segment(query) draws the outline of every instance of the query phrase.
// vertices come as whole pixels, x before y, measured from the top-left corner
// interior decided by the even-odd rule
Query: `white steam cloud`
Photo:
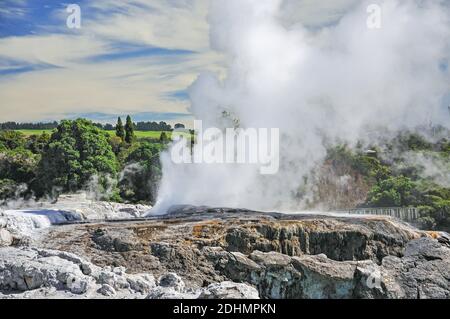
[[[203,120],[203,127],[233,127],[222,115],[224,110],[236,117],[243,128],[279,128],[282,135],[280,142],[280,172],[272,176],[261,176],[257,167],[247,165],[173,164],[167,153],[163,157],[163,176],[157,208],[162,212],[171,204],[185,204],[244,207],[265,210],[277,209],[296,210],[301,208],[302,202],[293,200],[303,182],[303,178],[325,154],[324,139],[336,139],[354,141],[371,131],[372,135],[387,129],[411,128],[431,121],[449,127],[449,114],[443,102],[450,92],[448,63],[450,56],[450,13],[447,1],[427,1],[395,0],[377,1],[381,8],[381,29],[372,29],[367,26],[367,8],[373,1],[361,3],[343,16],[338,23],[326,27],[310,29],[299,23],[287,22],[285,8],[293,8],[280,0],[213,0],[210,7],[210,47],[226,55],[227,73],[224,78],[211,74],[201,74],[190,89],[191,110],[197,119]]]

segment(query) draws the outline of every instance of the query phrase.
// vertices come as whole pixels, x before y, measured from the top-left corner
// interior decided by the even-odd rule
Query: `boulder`
[[[429,238],[421,238],[410,242],[406,245],[404,257],[398,258],[390,256],[383,259],[382,267],[383,275],[386,279],[386,298],[409,298],[432,299],[446,299],[450,298],[450,247],[440,244],[437,240]]]
[[[170,287],[164,287],[158,286],[149,293],[146,297],[146,299],[194,299],[198,297],[199,293],[194,291],[186,292],[180,292]]]
[[[253,287],[247,284],[231,282],[232,281],[225,281],[225,282],[210,284],[208,287],[204,288],[198,298],[199,299],[259,299],[259,295],[257,290]]]
[[[13,244],[14,239],[12,235],[8,230],[4,228],[0,228],[0,247],[9,246]]]
[[[136,292],[148,294],[152,289],[156,287],[156,284],[155,279],[152,275],[144,274],[139,274],[135,275],[129,275],[127,276],[127,280],[129,284],[131,289]]]
[[[105,284],[110,286],[117,290],[130,288],[130,285],[126,277],[126,276],[119,275],[114,273],[114,272],[107,270],[102,270],[97,273],[93,274],[98,284],[104,285]]]
[[[356,267],[356,262],[343,262],[335,261],[321,255],[311,256],[293,257],[291,261],[294,268],[301,273],[301,298],[308,299],[338,299],[351,298],[355,284],[354,279],[354,275]]]
[[[42,287],[54,287],[58,289],[68,290],[76,294],[84,293],[92,281],[82,273],[79,266],[67,260],[54,256],[46,256],[40,255],[38,251],[25,248],[19,249],[10,247],[0,249],[0,289],[4,290],[19,291],[33,290]]]
[[[107,284],[103,284],[97,291],[97,292],[106,297],[111,297],[115,295],[116,295],[116,290],[111,286]]]
[[[158,279],[158,282],[159,286],[167,288],[173,288],[175,291],[180,292],[184,291],[185,287],[185,284],[181,278],[177,274],[173,273],[169,273],[162,276]]]
[[[300,298],[302,295],[301,285],[302,275],[292,264],[292,257],[280,253],[274,252],[265,253],[259,251],[255,251],[248,257],[257,263],[261,268],[252,272],[251,275],[251,283],[257,286],[261,297],[274,299],[293,298]]]
[[[6,217],[2,217],[0,212],[0,228],[6,228],[7,224],[7,220]]]
[[[55,256],[62,259],[69,261],[79,266],[82,273],[86,275],[90,275],[92,273],[94,266],[88,261],[72,253],[61,251],[45,249],[41,249],[37,250],[40,256],[46,257],[50,257]]]

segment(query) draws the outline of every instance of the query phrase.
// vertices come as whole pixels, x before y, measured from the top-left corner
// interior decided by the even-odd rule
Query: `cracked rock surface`
[[[41,231],[40,236],[31,242],[15,241],[0,249],[0,297],[11,298],[214,298],[450,298],[450,248],[448,234],[422,231],[389,217],[343,217],[316,215],[265,213],[234,209],[181,206],[174,208],[166,215],[145,220],[90,223],[49,227]]]

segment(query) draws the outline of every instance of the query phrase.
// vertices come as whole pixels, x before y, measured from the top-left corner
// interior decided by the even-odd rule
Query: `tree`
[[[48,143],[50,139],[50,135],[46,132],[45,131],[40,135],[33,135],[29,136],[26,142],[26,149],[30,150],[33,154],[41,154]]]
[[[81,189],[87,185],[93,176],[97,177],[101,185],[107,182],[109,177],[115,177],[117,173],[118,165],[116,158],[108,141],[108,135],[104,132],[92,124],[92,122],[84,119],[80,119],[73,121],[65,120],[58,126],[57,131],[53,133],[48,144],[45,148],[39,166],[37,179],[33,186],[38,196],[50,193],[55,189],[65,192],[72,192]]]
[[[132,121],[130,116],[128,115],[126,119],[125,130],[125,141],[130,144],[134,141],[135,137],[134,132],[134,125]]]
[[[112,124],[108,123],[106,123],[103,127],[104,130],[109,131],[114,131],[115,129],[115,128]]]
[[[126,146],[121,138],[117,136],[110,136],[108,140],[110,145],[111,145],[113,151],[116,155],[117,156]]]
[[[37,165],[38,161],[38,155],[33,154],[32,152],[23,148],[16,148],[18,149],[3,151],[5,152],[0,153],[0,179],[7,179],[12,180],[19,183],[28,183],[34,178]]]
[[[116,136],[120,138],[123,142],[125,139],[125,132],[124,127],[122,121],[120,117],[118,117],[118,120],[116,126]]]
[[[166,132],[161,132],[159,140],[160,140],[160,143],[167,143],[168,139]]]
[[[24,147],[25,145],[26,140],[24,135],[20,132],[16,131],[7,130],[5,131],[0,131],[0,143],[5,147],[12,150],[13,149]]]
[[[380,182],[372,188],[368,195],[368,201],[371,206],[387,207],[392,206],[407,206],[411,204],[410,201],[411,190],[414,188],[414,184],[409,178],[402,176],[396,177],[391,177]]]
[[[121,179],[119,183],[120,194],[123,199],[134,202],[154,202],[156,198],[158,183],[161,177],[161,167],[159,159],[159,154],[162,148],[160,144],[144,142],[142,143],[137,143],[136,148],[130,153],[125,160],[125,168],[121,175]]]

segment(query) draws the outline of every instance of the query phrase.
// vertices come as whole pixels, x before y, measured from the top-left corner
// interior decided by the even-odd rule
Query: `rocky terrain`
[[[133,213],[136,217],[122,215],[104,220],[86,218],[86,213],[81,209],[77,212],[84,217],[35,230],[31,233],[24,234],[17,231],[15,214],[0,215],[0,297],[5,298],[450,298],[450,239],[447,233],[422,231],[390,217],[368,216],[343,217],[326,215],[266,213],[233,209],[184,206],[175,206],[165,215],[140,218],[145,212]]]

